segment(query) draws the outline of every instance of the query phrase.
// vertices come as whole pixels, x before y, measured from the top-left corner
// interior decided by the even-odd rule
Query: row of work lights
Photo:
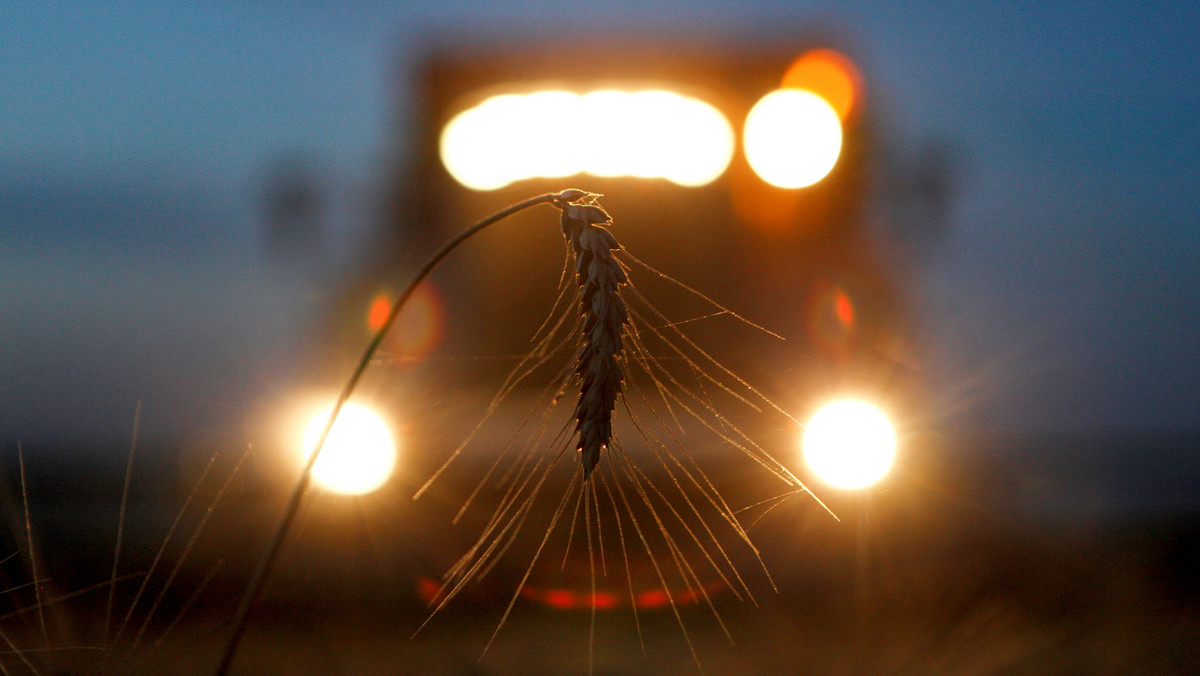
[[[523,179],[564,177],[579,174],[607,177],[624,176],[665,179],[681,186],[701,187],[722,176],[735,153],[735,132],[728,116],[702,97],[660,89],[601,89],[583,92],[524,87],[495,94],[458,113],[443,127],[438,148],[445,169],[462,185],[473,190],[496,190]],[[855,106],[860,88],[858,74],[850,62],[833,50],[817,49],[800,56],[786,73],[779,88],[760,97],[745,116],[741,137],[746,161],[765,182],[781,188],[802,188],[817,183],[834,168],[842,148],[842,124]]]

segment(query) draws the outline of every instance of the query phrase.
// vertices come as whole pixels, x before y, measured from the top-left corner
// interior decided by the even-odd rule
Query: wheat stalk
[[[581,199],[594,201],[596,194],[576,189],[569,189],[556,193],[546,193],[512,205],[487,217],[468,227],[445,244],[426,261],[398,297],[382,325],[370,341],[340,393],[295,485],[273,536],[268,543],[254,570],[232,619],[230,632],[216,674],[228,674],[247,623],[249,612],[256,602],[279,554],[283,542],[299,511],[300,504],[311,480],[312,470],[339,414],[358,384],[386,335],[415,289],[444,258],[459,245],[481,230],[516,213],[539,204],[551,204],[565,213],[577,213],[585,222],[594,209],[603,213],[599,207],[572,204]],[[585,211],[581,212],[572,211],[577,207]]]

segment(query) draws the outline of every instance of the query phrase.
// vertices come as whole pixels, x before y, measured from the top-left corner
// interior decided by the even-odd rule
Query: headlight
[[[882,479],[890,469],[895,458],[896,444],[893,429],[886,416],[878,408],[860,401],[847,400],[833,403],[819,410],[807,424],[802,441],[805,461],[822,480],[840,488],[852,489],[865,487]]]
[[[758,101],[747,116],[744,132],[744,149],[749,164],[764,181],[781,188],[801,188],[816,184],[834,168],[840,154],[842,142],[842,127],[837,113],[823,98],[809,91],[796,89],[782,89],[771,92]]]
[[[584,173],[600,176],[629,176],[666,179],[679,185],[693,187],[708,184],[723,174],[733,155],[734,137],[731,125],[720,111],[702,100],[666,91],[624,91],[604,90],[581,94],[559,91],[496,95],[456,115],[443,129],[440,140],[440,157],[447,171],[461,184],[474,190],[493,190],[527,178],[552,178]]]
[[[340,412],[313,469],[313,477],[317,482],[333,492],[351,495],[359,495],[374,491],[388,480],[395,466],[395,445],[387,426],[377,414],[359,405],[346,404]],[[312,418],[304,433],[301,457],[306,459],[315,445],[332,409],[326,409]]]

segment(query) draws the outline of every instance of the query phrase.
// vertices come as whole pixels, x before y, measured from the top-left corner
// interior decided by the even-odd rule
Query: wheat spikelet
[[[619,288],[628,282],[625,272],[612,252],[621,248],[615,238],[602,224],[611,223],[611,217],[594,202],[597,195],[587,193],[573,201],[583,199],[585,203],[555,202],[561,210],[561,228],[573,252],[583,323],[583,338],[575,359],[574,380],[580,384],[580,393],[574,412],[584,478],[588,478],[598,463],[602,451],[608,448],[612,438],[612,418],[617,398],[623,387],[623,334],[628,323],[628,313]]]

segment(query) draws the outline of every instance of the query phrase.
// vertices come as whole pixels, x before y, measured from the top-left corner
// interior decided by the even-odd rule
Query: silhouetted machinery
[[[364,340],[392,298],[398,284],[430,252],[462,228],[493,211],[536,194],[576,187],[605,195],[600,202],[614,217],[613,233],[631,254],[787,340],[730,337],[728,322],[692,321],[688,328],[736,368],[804,390],[816,385],[832,390],[892,376],[906,331],[897,274],[877,249],[868,228],[874,152],[866,84],[854,62],[839,51],[803,38],[755,41],[743,36],[722,43],[580,37],[537,42],[438,41],[427,53],[409,96],[415,108],[400,143],[404,151],[388,196],[388,213],[352,302],[343,304],[342,335]],[[416,299],[387,346],[394,353],[417,361],[434,349],[472,358],[456,365],[493,376],[507,366],[484,357],[520,353],[554,301],[565,252],[554,212],[537,208],[478,236],[444,263],[445,267]],[[714,307],[650,274],[632,276],[674,322],[712,315]]]
[[[398,293],[429,255],[472,223],[515,202],[573,187],[601,195],[633,284],[624,293],[651,357],[626,355],[625,403],[617,402],[611,453],[639,464],[645,480],[684,491],[658,455],[677,434],[682,457],[703,460],[703,473],[732,505],[755,507],[796,486],[792,470],[809,480],[799,457],[800,421],[834,399],[853,398],[876,403],[894,423],[918,398],[905,362],[911,323],[904,306],[904,264],[875,237],[889,210],[876,182],[880,168],[865,80],[854,61],[837,49],[804,38],[757,40],[743,34],[720,42],[582,35],[543,41],[433,40],[405,90],[394,171],[383,187],[384,206],[375,237],[335,306],[328,374],[338,386],[370,338],[383,324]],[[430,558],[409,569],[423,598],[434,599],[442,586],[429,576],[472,549],[483,523],[445,527],[446,518],[464,508],[468,521],[505,508],[507,490],[546,478],[547,495],[567,491],[576,462],[545,459],[570,457],[575,390],[567,383],[574,346],[569,335],[547,347],[547,365],[535,374],[519,361],[535,348],[529,339],[554,320],[574,289],[557,211],[539,205],[477,234],[445,259],[409,301],[355,397],[386,411],[401,440],[393,488],[382,492],[387,514],[404,515],[407,531],[396,559]],[[514,557],[499,567],[520,578],[556,510],[530,496]],[[522,594],[585,588],[587,561],[564,568],[565,581],[529,577]],[[723,404],[746,393],[748,382],[769,398],[747,422],[725,418]],[[755,464],[734,436],[775,458]],[[790,517],[775,544],[801,537]],[[647,593],[665,593],[643,560]],[[606,482],[627,464],[600,465]],[[503,406],[487,407],[497,389],[507,393]],[[496,598],[503,603],[513,591],[506,577]],[[817,523],[833,522],[819,507],[810,511]],[[707,381],[690,357],[718,375]],[[693,401],[704,416],[681,412]],[[894,446],[889,428],[886,473]]]

